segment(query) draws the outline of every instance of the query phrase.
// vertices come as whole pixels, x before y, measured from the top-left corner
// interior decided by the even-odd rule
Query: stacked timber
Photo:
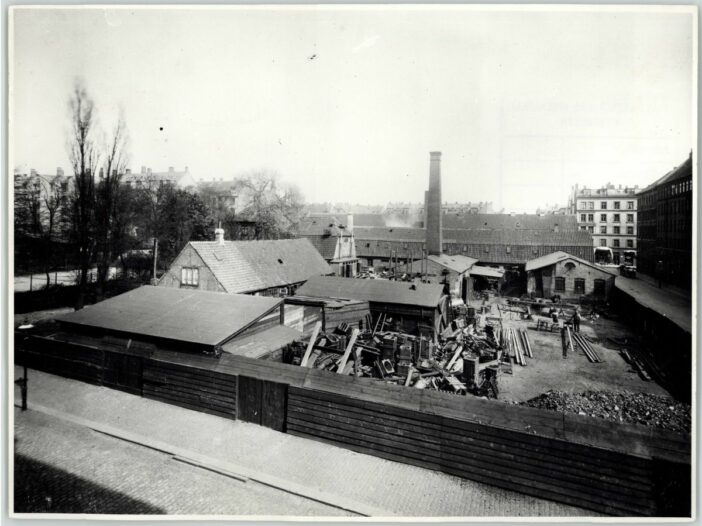
[[[603,361],[587,339],[580,334],[569,330],[569,334],[586,356],[590,362],[596,363],[600,363]],[[571,344],[572,347],[572,341]]]

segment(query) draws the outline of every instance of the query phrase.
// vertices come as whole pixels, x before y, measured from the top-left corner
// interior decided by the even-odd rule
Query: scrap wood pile
[[[601,418],[612,421],[653,426],[677,432],[691,432],[691,408],[689,404],[678,402],[671,398],[653,394],[617,392],[603,392],[591,391],[575,394],[553,391],[549,391],[520,405],[562,412],[566,412]]]
[[[511,372],[511,358],[517,363],[525,364],[524,356],[533,356],[526,332],[486,325],[481,331],[461,317],[456,319],[434,339],[385,329],[386,325],[392,327],[392,320],[381,317],[375,325],[365,324],[366,329],[362,330],[342,324],[332,330],[323,332],[319,323],[308,342],[296,342],[286,348],[283,357],[284,362],[307,367],[327,370],[338,374],[362,376],[419,389],[434,389],[463,395],[470,393],[481,396],[497,396],[497,372],[506,368]]]

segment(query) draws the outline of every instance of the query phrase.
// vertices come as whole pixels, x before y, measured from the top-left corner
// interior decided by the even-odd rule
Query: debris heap
[[[323,332],[319,323],[308,342],[297,342],[287,347],[283,354],[283,361],[291,364],[326,370],[339,374],[372,377],[382,381],[420,389],[433,389],[464,395],[468,393],[497,398],[498,392],[497,380],[499,371],[512,374],[512,363],[526,365],[525,357],[534,357],[526,331],[509,329],[502,330],[501,326],[488,324],[482,329],[477,328],[471,315],[458,315],[440,334],[433,337],[412,335],[385,328],[393,326],[392,320],[382,318],[375,325],[365,324],[366,329],[352,328],[343,323],[332,330]]]
[[[653,394],[587,391],[582,393],[572,394],[555,391],[549,391],[541,395],[525,402],[520,405],[562,412],[572,413],[600,418],[613,421],[653,426],[668,430],[679,432],[691,432],[691,409],[690,405],[676,401],[671,398]]]

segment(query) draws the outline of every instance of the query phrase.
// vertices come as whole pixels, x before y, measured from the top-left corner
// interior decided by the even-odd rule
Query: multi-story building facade
[[[692,277],[693,192],[692,171],[692,152],[687,160],[641,191],[638,195],[640,218],[638,236],[639,253],[638,268],[643,272],[669,282],[683,286],[690,286]]]
[[[602,261],[619,264],[624,262],[624,251],[637,250],[637,232],[638,198],[636,194],[639,186],[629,187],[616,186],[609,184],[601,188],[591,188],[574,186],[569,199],[568,208],[570,213],[575,215],[579,230],[591,232],[594,246],[593,250],[598,247],[611,249],[611,261],[607,258]],[[610,251],[601,251],[606,255]]]

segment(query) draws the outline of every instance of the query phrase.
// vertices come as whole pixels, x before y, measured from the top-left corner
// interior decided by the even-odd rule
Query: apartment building
[[[636,193],[639,186],[625,187],[608,184],[601,188],[593,188],[574,186],[569,199],[568,208],[570,213],[575,215],[579,230],[591,232],[594,247],[608,248],[612,251],[596,251],[596,260],[617,264],[623,263],[624,259],[623,255],[624,251],[637,250],[637,227],[638,199]]]

